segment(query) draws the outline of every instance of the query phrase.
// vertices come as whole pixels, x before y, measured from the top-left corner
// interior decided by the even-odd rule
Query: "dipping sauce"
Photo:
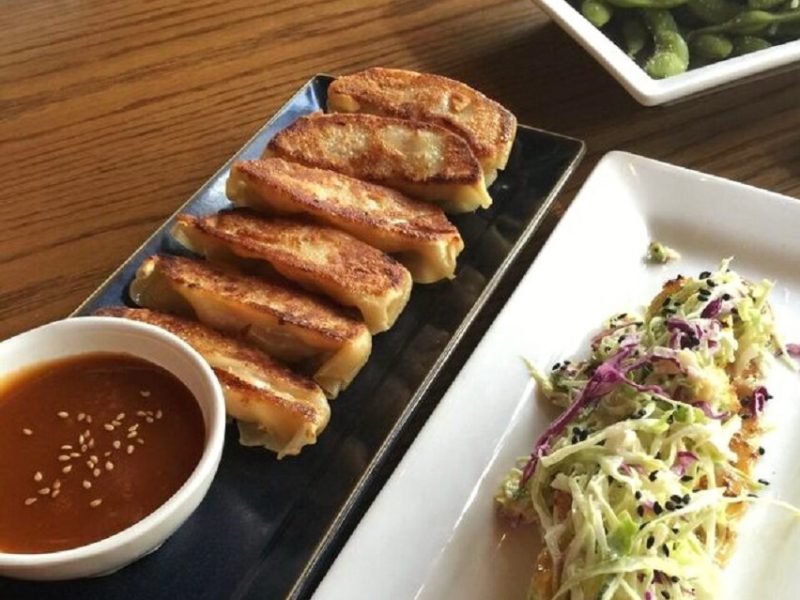
[[[183,485],[198,464],[204,449],[206,432],[201,409],[192,394],[180,380],[166,370],[143,359],[124,354],[92,353],[37,365],[0,382],[0,553],[44,553],[78,547],[107,537],[137,523],[164,503]]]

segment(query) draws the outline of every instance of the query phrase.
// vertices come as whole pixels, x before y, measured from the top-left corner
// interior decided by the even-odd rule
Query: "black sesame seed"
[[[671,496],[671,500],[677,504],[679,504],[683,501],[682,500],[681,496],[675,494]]]
[[[700,273],[699,278],[702,279],[706,279],[710,277],[711,275],[712,274],[708,271],[704,271]]]
[[[712,289],[717,286],[717,283],[714,281],[710,279],[709,279],[706,283],[707,286]]]
[[[672,511],[676,509],[675,503],[670,500],[669,500],[665,502],[665,507],[667,511]]]
[[[765,448],[761,447],[758,447],[758,454],[762,456],[766,453]]]
[[[636,500],[640,500],[642,497],[642,492],[637,490],[634,495],[634,496]]]
[[[653,511],[654,511],[656,515],[660,515],[663,511],[663,509],[659,503],[660,502],[655,502],[653,506]]]
[[[644,515],[644,507],[641,505],[639,505],[636,510],[637,513],[639,517],[643,517]]]
[[[655,540],[653,536],[649,536],[646,541],[646,545],[647,549],[651,549],[655,542]]]
[[[753,493],[750,493],[746,495],[749,497],[756,498],[758,497],[757,494]]]
[[[680,478],[682,482],[690,482],[693,480],[693,476],[689,475],[685,475]]]
[[[679,577],[673,575],[673,576],[670,577],[670,579],[672,583],[676,583],[679,581]]]
[[[668,591],[664,590],[662,590],[661,593],[662,597],[666,600],[670,600],[670,594]]]
[[[561,367],[561,363],[558,362],[554,364],[552,368],[553,371],[557,370]]]
[[[663,302],[662,305],[662,307],[666,307],[670,302],[670,297],[666,297]]]
[[[672,528],[671,530],[676,536],[679,532],[679,529],[677,528]]]
[[[689,504],[691,500],[691,496],[689,494],[685,494],[682,498],[683,505],[684,504]]]
[[[662,549],[665,555],[668,557],[670,556],[670,551],[666,544],[662,544]]]
[[[758,479],[758,482],[763,485],[766,486],[770,485],[770,482],[764,479]]]
[[[658,471],[652,471],[649,475],[648,477],[651,482],[654,482],[656,479],[658,475]]]
[[[639,527],[639,531],[640,531],[646,527],[648,523],[649,522],[642,522]]]
[[[731,298],[730,294],[726,293],[722,295],[722,299],[726,301],[731,300]]]

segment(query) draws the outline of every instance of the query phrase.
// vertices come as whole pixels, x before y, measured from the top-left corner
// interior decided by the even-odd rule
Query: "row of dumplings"
[[[330,419],[329,401],[349,384],[369,358],[373,335],[391,328],[408,301],[413,282],[431,283],[454,276],[457,256],[463,248],[462,237],[443,212],[466,212],[492,203],[485,186],[507,162],[517,122],[503,107],[463,84],[437,76],[377,68],[334,80],[328,91],[328,111],[300,118],[270,141],[261,159],[237,162],[232,167],[225,191],[235,208],[206,216],[178,215],[172,238],[203,259],[159,254],[144,260],[130,286],[130,297],[140,308],[116,307],[102,309],[98,314],[139,320],[167,329],[187,341],[209,362],[223,385],[228,413],[237,420],[242,444],[263,446],[283,456],[297,454],[306,444],[313,444]]]

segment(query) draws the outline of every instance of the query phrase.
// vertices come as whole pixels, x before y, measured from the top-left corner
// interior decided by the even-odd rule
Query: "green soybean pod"
[[[581,7],[581,11],[584,17],[597,28],[601,28],[609,22],[612,16],[612,7],[602,0],[583,0]]]
[[[652,33],[654,45],[654,54],[645,62],[644,69],[651,77],[661,79],[682,73],[687,70],[689,62],[689,51],[686,42],[680,34],[676,22],[669,11],[658,9],[647,9],[642,12],[647,26]]]
[[[719,24],[729,21],[742,11],[742,7],[729,0],[688,0],[687,5],[690,11],[701,20],[711,24]]]
[[[733,52],[733,43],[727,36],[720,34],[702,34],[697,36],[692,37],[690,41],[690,48],[694,55],[698,56],[711,61],[717,61],[728,57]]]
[[[748,35],[734,37],[733,42],[733,54],[737,56],[754,52],[768,48],[772,46],[770,42],[762,38]]]
[[[662,9],[674,8],[686,4],[688,0],[605,0],[610,4],[616,7],[621,8]]]
[[[748,7],[753,9],[768,10],[776,8],[780,6],[785,3],[785,0],[747,0]]]
[[[647,31],[641,20],[634,15],[628,15],[622,23],[622,30],[626,51],[631,58],[635,58],[643,49],[647,42]]]

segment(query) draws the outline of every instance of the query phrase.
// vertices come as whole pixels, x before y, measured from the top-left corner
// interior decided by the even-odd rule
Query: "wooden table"
[[[343,73],[371,65],[397,66],[439,73],[466,81],[506,104],[523,122],[586,140],[590,152],[560,202],[568,200],[597,161],[607,150],[623,149],[800,197],[800,69],[669,107],[648,109],[638,105],[604,70],[528,1],[471,0],[423,1],[418,0],[225,2],[161,0],[142,2],[8,0],[0,6],[0,171],[5,182],[0,189],[0,339],[67,314],[86,296],[253,133],[296,88],[316,72]]]

